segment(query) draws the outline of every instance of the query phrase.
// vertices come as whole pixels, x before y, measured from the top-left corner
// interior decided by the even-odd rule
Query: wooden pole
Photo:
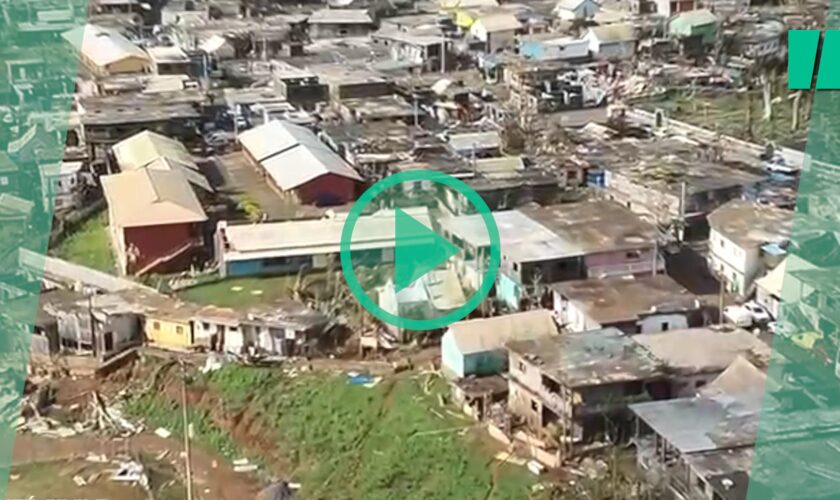
[[[187,500],[193,500],[192,483],[191,458],[190,429],[188,415],[188,407],[186,385],[186,368],[181,360],[182,376],[182,412],[183,426],[185,462],[186,488],[186,494]]]

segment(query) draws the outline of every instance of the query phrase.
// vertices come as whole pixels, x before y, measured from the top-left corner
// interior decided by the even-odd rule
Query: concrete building
[[[555,33],[544,33],[546,34],[528,35],[520,37],[519,42],[519,53],[527,58],[538,61],[582,61],[586,60],[590,57],[589,50],[589,41],[567,36],[563,37],[559,36]]]
[[[627,59],[632,57],[635,53],[638,38],[635,32],[635,28],[630,24],[611,24],[589,28],[583,38],[589,42],[589,50],[592,55],[599,59]]]
[[[372,32],[376,26],[375,21],[368,10],[364,9],[322,9],[313,13],[308,19],[310,37],[314,39],[323,38],[335,38],[365,36]]]
[[[667,275],[651,276],[640,276],[630,279],[623,277],[570,281],[551,285],[553,300],[553,311],[558,323],[568,330],[579,332],[610,327],[615,327],[627,334],[652,333],[703,325],[704,305],[700,298],[689,292]]]
[[[741,329],[727,330],[719,330],[711,328],[691,328],[683,330],[670,330],[665,332],[635,335],[631,338],[653,356],[659,360],[669,373],[671,397],[691,397],[719,376],[739,357],[743,357],[762,369],[766,368],[770,360],[771,350],[767,344],[751,333]]]
[[[151,68],[152,72],[158,75],[190,75],[193,73],[192,68],[192,63],[189,57],[182,48],[175,46],[169,47],[159,46],[146,48],[151,64]]]
[[[615,203],[604,201],[589,201],[541,207],[523,207],[519,209],[492,213],[500,232],[502,259],[496,292],[498,297],[513,310],[519,309],[523,300],[541,301],[548,285],[564,281],[615,276],[648,275],[663,265],[656,251],[656,232],[653,226],[643,221],[629,210]],[[443,232],[470,249],[459,269],[469,282],[476,281],[480,275],[476,270],[489,250],[489,240],[477,214],[440,219]]]
[[[81,204],[89,175],[85,175],[83,171],[83,161],[67,161],[65,162],[42,165],[40,169],[43,195],[46,203],[52,203],[55,211],[60,212],[74,209]]]
[[[716,159],[712,145],[681,135],[621,137],[612,129],[604,127],[590,127],[581,133],[581,138],[589,141],[588,151],[583,155],[589,164],[590,186],[604,189],[604,195],[663,227],[671,226],[674,237],[685,239],[704,239],[708,234],[707,215],[730,200],[738,199],[757,187],[763,177],[730,166],[729,162],[745,162],[743,155],[725,151]]]
[[[522,29],[522,24],[511,11],[502,11],[480,15],[470,27],[469,30],[472,36],[485,44],[485,51],[491,54],[508,49],[513,49],[516,45],[516,35],[518,30]]]
[[[777,265],[787,252],[785,248],[789,240],[793,221],[793,213],[789,211],[739,200],[733,200],[719,208],[709,215],[710,236],[709,241],[709,267],[717,276],[725,282],[727,290],[738,295],[747,296],[752,294],[754,280]]]
[[[570,333],[531,340],[512,341],[507,344],[509,355],[509,385],[508,408],[511,413],[523,421],[536,437],[549,442],[557,464],[586,450],[588,446],[624,440],[629,437],[629,416],[627,405],[634,402],[669,398],[667,381],[658,361],[637,343],[615,328],[581,333]]]

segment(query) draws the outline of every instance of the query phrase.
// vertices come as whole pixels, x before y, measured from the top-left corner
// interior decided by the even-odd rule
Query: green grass
[[[84,222],[77,230],[70,234],[54,249],[53,253],[58,257],[68,261],[102,271],[112,273],[116,272],[116,264],[109,237],[107,226],[107,214],[104,212]]]
[[[184,427],[181,409],[177,403],[168,400],[162,395],[151,391],[129,400],[125,406],[126,413],[143,419],[147,427],[152,429],[163,427],[178,435],[183,436]],[[218,452],[228,458],[233,459],[241,456],[236,444],[227,432],[221,429],[213,423],[208,411],[198,408],[191,408],[188,417],[192,425],[195,438],[199,443]]]
[[[266,428],[274,432],[278,447],[299,470],[293,476],[303,484],[302,497],[309,499],[425,499],[526,499],[534,480],[524,469],[504,465],[496,474],[496,487],[492,487],[492,455],[486,452],[478,431],[468,431],[476,422],[452,415],[438,405],[437,395],[445,392],[445,383],[435,380],[430,394],[424,394],[420,380],[403,378],[382,382],[374,388],[348,385],[343,376],[314,374],[288,379],[266,369],[229,366],[212,375],[209,383],[219,395],[222,403],[236,410],[247,404],[250,409],[259,411]],[[243,394],[249,394],[254,398],[248,401]]]
[[[239,308],[274,302],[290,298],[292,289],[297,279],[297,275],[287,275],[283,276],[238,278],[225,279],[185,289],[177,293],[181,299],[197,303],[224,307]]]

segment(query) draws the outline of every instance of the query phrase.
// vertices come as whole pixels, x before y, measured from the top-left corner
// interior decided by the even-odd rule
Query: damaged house
[[[43,319],[51,318],[55,323],[55,330],[42,330],[39,337],[37,330],[35,336],[44,340],[34,339],[32,344],[33,354],[54,356],[62,352],[94,356],[100,361],[105,361],[131,347],[141,345],[143,341],[142,325],[143,315],[134,305],[119,294],[89,295],[63,290],[55,290],[42,295],[39,317]]]
[[[643,401],[664,399],[670,396],[667,379],[659,361],[638,344],[616,328],[509,342],[506,346],[509,352],[509,411],[543,442],[553,457],[553,467],[580,453],[629,438],[630,422],[627,404]]]

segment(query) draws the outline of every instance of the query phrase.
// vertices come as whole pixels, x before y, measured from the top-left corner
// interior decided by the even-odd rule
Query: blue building
[[[215,254],[218,261],[221,275],[227,277],[296,273],[302,269],[324,269],[335,262],[340,252],[340,240],[347,214],[338,214],[321,219],[301,220],[256,224],[231,224],[222,220],[218,225],[215,237]],[[394,250],[394,211],[385,209],[358,218],[353,233],[353,260],[374,265],[393,262]],[[407,208],[405,212],[428,227],[433,227],[426,207]]]
[[[559,330],[550,311],[540,309],[503,316],[462,321],[452,324],[443,336],[441,349],[442,353],[442,365],[447,376],[457,379],[472,376],[484,376],[498,374],[507,370],[508,355],[504,345],[509,341],[534,339],[558,334]]]

